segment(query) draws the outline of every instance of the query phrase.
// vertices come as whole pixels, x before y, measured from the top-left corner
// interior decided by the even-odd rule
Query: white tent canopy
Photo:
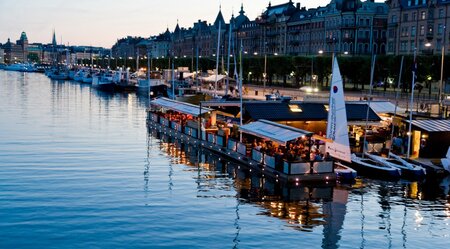
[[[154,105],[160,106],[167,109],[173,110],[178,112],[195,116],[199,116],[200,114],[200,107],[196,105],[194,105],[187,103],[169,99],[167,98],[161,97],[163,98],[158,98],[151,101],[151,104]],[[201,114],[204,114],[209,112],[213,110],[209,108],[202,107],[201,110]]]
[[[215,75],[211,75],[207,77],[201,77],[200,79],[207,82],[215,82],[216,80],[216,75],[214,74]],[[225,75],[217,75],[217,81],[220,81],[228,76]]]
[[[273,122],[266,120],[259,120],[249,124],[241,126],[240,129],[242,132],[256,136],[265,138],[276,142],[284,145],[288,142],[296,139],[303,136],[312,136],[313,133],[292,127]]]

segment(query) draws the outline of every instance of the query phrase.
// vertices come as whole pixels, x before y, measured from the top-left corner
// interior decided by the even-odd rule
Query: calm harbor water
[[[214,154],[181,144],[147,127],[145,110],[149,100],[132,94],[111,94],[99,92],[89,86],[69,81],[52,81],[40,74],[29,74],[0,71],[0,248],[148,248],[171,247],[206,248],[417,248],[447,248],[450,241],[450,216],[449,177],[421,183],[409,182],[387,182],[362,179],[355,184],[330,187],[307,186],[289,187],[223,160]]]

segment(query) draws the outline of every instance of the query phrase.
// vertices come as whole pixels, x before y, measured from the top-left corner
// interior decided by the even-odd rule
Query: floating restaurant
[[[201,106],[194,105],[165,98],[159,98],[151,101],[148,120],[149,127],[182,140],[187,143],[204,147],[232,160],[280,180],[294,183],[319,181],[324,182],[333,182],[336,178],[332,161],[330,157],[324,154],[324,139],[308,131],[262,119],[242,126],[224,121],[217,116],[222,116],[222,112]]]

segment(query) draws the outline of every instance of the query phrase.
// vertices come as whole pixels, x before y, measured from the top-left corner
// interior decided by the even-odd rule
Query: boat
[[[406,161],[393,158],[387,158],[380,156],[368,153],[364,154],[372,160],[382,164],[385,165],[400,169],[402,177],[416,179],[423,179],[426,175],[426,171],[423,167],[406,162]]]
[[[352,163],[351,166],[357,171],[359,175],[363,175],[374,178],[387,179],[399,179],[401,176],[401,170],[397,168],[380,163],[369,158],[363,158],[353,153],[351,156]]]
[[[136,91],[137,87],[138,80],[136,78],[136,74],[130,74],[129,69],[126,69],[126,72],[121,69],[120,69],[114,73],[112,77],[112,81],[115,85],[115,89],[119,91],[128,91],[126,92],[132,91]]]
[[[337,170],[337,174],[345,175],[346,179],[349,180],[348,177],[353,177],[353,181],[356,177],[356,174],[353,174],[354,169],[353,169],[343,162],[351,163],[352,162],[350,154],[350,145],[347,129],[347,119],[344,96],[342,80],[337,59],[338,58],[334,58],[333,63],[333,69],[332,80],[330,89],[329,106],[329,110],[327,122],[327,133],[326,150],[329,155],[339,162],[335,162],[335,170]]]
[[[93,83],[93,75],[92,77],[93,72],[90,70],[86,70],[82,75],[81,79],[82,83],[91,84]]]
[[[74,80],[78,82],[82,82],[82,78],[85,70],[83,69],[81,69],[77,71],[74,76]]]
[[[35,70],[33,65],[32,64],[22,63],[18,63],[14,64],[6,65],[4,68],[4,70],[11,71],[28,72],[34,72]]]
[[[390,158],[398,159],[397,160],[402,162],[403,161],[410,164],[419,166],[425,169],[426,171],[427,177],[429,177],[439,175],[443,175],[445,174],[445,170],[443,167],[435,165],[431,163],[427,164],[423,162],[420,162],[416,160],[410,158],[410,159],[394,154],[395,153],[391,153],[389,154]]]
[[[334,165],[334,170],[336,174],[339,181],[347,182],[351,182],[355,180],[357,176],[357,171],[346,165],[340,162],[335,162]]]
[[[65,80],[69,79],[68,74],[68,70],[64,67],[58,66],[53,68],[49,71],[48,76],[50,79],[57,80]]]
[[[114,91],[116,86],[114,82],[113,81],[113,76],[112,72],[108,71],[104,72],[102,72],[98,73],[93,76],[92,85],[95,88],[106,91]]]
[[[448,172],[450,172],[450,147],[449,147],[445,158],[442,158],[441,161],[442,164],[444,169]]]

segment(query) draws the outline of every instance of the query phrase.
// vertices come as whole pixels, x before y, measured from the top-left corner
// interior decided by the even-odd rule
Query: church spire
[[[57,45],[56,34],[55,33],[55,29],[53,29],[53,30],[52,45],[55,46]]]
[[[246,14],[245,13],[243,6],[243,3],[241,3],[241,9],[239,13],[242,15]]]

